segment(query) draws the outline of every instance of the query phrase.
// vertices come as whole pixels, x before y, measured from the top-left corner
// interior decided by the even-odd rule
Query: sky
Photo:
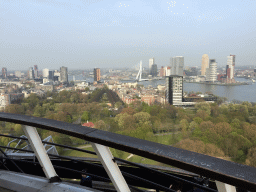
[[[256,65],[256,1],[252,0],[225,0],[178,0],[174,1],[162,0],[136,0],[124,1],[102,0],[0,0],[0,67],[5,67],[9,70],[26,70],[36,64],[41,71],[43,68],[58,69],[63,66],[73,69],[84,69],[97,67],[102,68],[119,68],[126,67],[133,68],[142,60],[144,67],[148,67],[150,58],[154,57],[158,67],[170,65],[170,58],[176,56],[184,56],[184,66],[201,66],[201,59],[203,54],[208,54],[210,59],[216,59],[217,65],[225,67],[227,60],[227,56],[231,54],[236,55],[236,66]]]

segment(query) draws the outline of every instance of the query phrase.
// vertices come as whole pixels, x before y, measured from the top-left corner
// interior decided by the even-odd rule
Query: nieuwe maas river
[[[229,101],[236,100],[243,101],[256,102],[256,83],[253,83],[248,85],[230,86],[210,85],[194,83],[184,83],[184,91],[189,92],[200,92],[204,93],[207,92],[211,92],[215,95],[222,97],[226,97]],[[152,87],[157,87],[157,85],[163,85],[165,84],[165,80],[154,80],[152,81],[147,81],[139,82],[139,84],[141,84],[145,86],[146,87],[150,85],[152,85]],[[243,78],[236,78],[236,81],[249,82],[251,83],[251,81]],[[88,78],[87,81],[89,82],[93,82],[92,78]],[[77,81],[78,80],[83,79],[80,77],[76,76]],[[130,81],[121,81],[124,82],[132,82]],[[68,77],[71,79],[74,77]]]
[[[184,88],[183,90],[187,92],[200,92],[204,93],[207,92],[211,92],[215,95],[222,97],[226,97],[229,101],[236,100],[243,101],[256,102],[256,83],[251,83],[251,81],[243,78],[236,78],[236,81],[244,82],[248,82],[251,84],[247,85],[231,86],[211,85],[202,84],[194,83],[185,83],[183,84]],[[159,84],[165,84],[165,80],[161,80],[157,81],[151,81],[141,82],[139,83],[145,86],[147,86],[151,84],[154,88],[155,87]]]
[[[243,101],[256,102],[256,83],[254,83],[247,85],[231,86],[211,85],[202,84],[194,83],[184,83],[184,88],[183,90],[187,92],[200,92],[204,93],[207,92],[211,92],[215,95],[222,97],[226,97],[229,101],[236,100]],[[139,83],[145,86],[151,85],[155,87],[159,84],[165,84],[165,80],[161,80],[157,81],[151,81],[141,82]],[[250,83],[252,82],[248,80],[243,78],[236,78],[236,81],[248,82]]]

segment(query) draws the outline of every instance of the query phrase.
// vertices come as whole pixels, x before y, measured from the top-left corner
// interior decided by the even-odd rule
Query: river
[[[184,92],[200,92],[204,93],[207,92],[211,92],[215,95],[222,97],[226,97],[229,101],[235,100],[252,102],[256,102],[256,83],[252,83],[248,85],[231,86],[211,85],[202,84],[194,83],[184,83],[184,89],[183,87]],[[148,81],[138,82],[138,83],[143,85],[146,87],[150,85],[153,87],[157,87],[157,85],[163,85],[165,84],[165,80],[151,80],[153,81]],[[251,82],[250,80],[242,78],[235,78],[236,81],[243,82]],[[75,79],[80,80],[83,78],[77,75]],[[91,82],[94,80],[91,78],[87,78],[87,81]],[[74,78],[72,76],[68,78],[70,79],[70,80]],[[130,81],[121,81],[124,82],[132,82]]]

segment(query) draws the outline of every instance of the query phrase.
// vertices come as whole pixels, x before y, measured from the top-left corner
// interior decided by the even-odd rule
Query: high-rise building
[[[183,101],[183,76],[174,75],[170,75],[172,76],[166,77],[166,101],[172,105],[178,105],[182,103]]]
[[[230,56],[227,56],[227,61],[226,72],[226,76],[228,82],[228,80],[230,81],[234,80],[234,75],[235,59],[235,55],[231,55],[230,53]]]
[[[11,104],[11,102],[10,95],[8,94],[1,94],[0,97],[0,108],[4,108],[9,105]]]
[[[67,84],[68,80],[68,68],[63,66],[60,68],[60,77],[59,81],[65,83],[66,82]]]
[[[165,76],[170,76],[171,74],[171,67],[167,66],[165,68]]]
[[[156,77],[157,75],[157,65],[155,64],[154,63],[151,67],[150,71],[150,75],[152,75],[152,77]]]
[[[100,75],[101,77],[100,72],[100,68],[94,68],[94,81],[98,82],[99,80],[100,82]]]
[[[56,71],[55,69],[53,79],[55,81],[59,81],[60,77],[60,73],[57,69]]]
[[[21,71],[15,71],[15,76],[21,78]]]
[[[7,68],[3,67],[2,70],[2,78],[6,79],[7,77]]]
[[[166,76],[165,68],[162,66],[161,65],[160,74],[159,73],[160,77],[162,77]]]
[[[202,76],[205,76],[206,72],[206,69],[209,68],[209,56],[206,54],[205,53],[202,57],[202,60],[201,73]]]
[[[171,66],[171,75],[174,75],[183,76],[184,59],[184,57],[182,56],[177,56],[172,58],[171,58],[170,62]]]
[[[48,81],[49,73],[49,69],[46,68],[42,70],[43,78],[43,83],[47,83],[49,80]]]
[[[210,82],[214,82],[217,81],[217,64],[215,60],[216,59],[210,59],[209,66],[210,67],[206,69],[206,81]]]
[[[149,70],[151,70],[152,65],[155,64],[154,58],[150,58],[149,61]]]
[[[39,76],[38,71],[38,66],[36,65],[34,65],[34,75],[36,79],[39,77],[38,74]]]
[[[34,76],[34,72],[33,67],[30,67],[29,70],[29,79],[34,79],[35,77]]]

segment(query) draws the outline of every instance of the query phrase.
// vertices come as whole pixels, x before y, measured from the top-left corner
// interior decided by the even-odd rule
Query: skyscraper
[[[29,79],[34,79],[34,72],[33,67],[30,67],[29,70]]]
[[[63,66],[60,68],[60,80],[58,81],[65,83],[69,82],[68,81],[68,68]]]
[[[100,82],[100,68],[94,68],[94,81],[98,82],[99,80]]]
[[[170,59],[171,71],[171,75],[174,75],[183,76],[184,59],[184,57],[182,56],[177,56],[175,57],[174,57]]]
[[[217,64],[215,60],[216,59],[210,59],[209,66],[210,67],[206,69],[206,81],[210,82],[214,82],[217,81]]]
[[[39,77],[38,74],[38,66],[36,65],[34,65],[34,75],[36,79]]]
[[[181,104],[183,100],[183,76],[174,75],[170,75],[172,76],[166,77],[166,101],[172,105],[174,105]]]
[[[206,54],[205,53],[202,57],[202,60],[201,73],[202,76],[205,76],[206,70],[208,67],[209,69],[209,56]]]
[[[162,66],[160,70],[160,77],[162,77],[166,76],[165,68]]]
[[[49,69],[45,68],[45,70],[44,68],[42,72],[43,76],[43,83],[45,83],[49,81],[48,79],[49,75]]]
[[[150,71],[150,75],[152,75],[152,77],[156,77],[157,75],[157,65],[155,64],[154,63],[151,67]]]
[[[165,76],[170,76],[171,74],[171,67],[167,66],[165,68]]]
[[[231,55],[230,53],[230,56],[227,56],[227,60],[226,73],[227,83],[232,82],[234,82],[234,75],[235,59],[235,55]]]
[[[155,63],[154,58],[150,58],[149,61],[149,70],[151,70],[152,65]]]
[[[7,78],[7,68],[3,67],[2,70],[2,78],[5,79]]]

